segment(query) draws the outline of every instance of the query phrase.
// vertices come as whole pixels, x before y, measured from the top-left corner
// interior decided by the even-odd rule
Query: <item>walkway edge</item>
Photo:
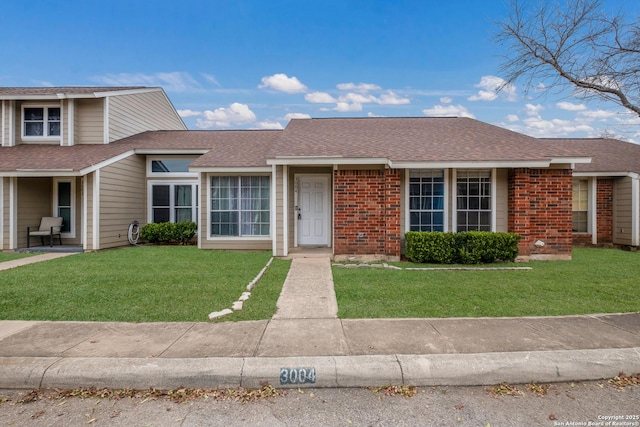
[[[259,388],[266,383],[278,388],[364,387],[394,385],[433,386],[471,386],[492,385],[504,382],[513,384],[595,380],[613,378],[621,372],[630,373],[640,372],[640,347],[633,348],[461,354],[286,357],[204,358],[199,359],[139,358],[70,358],[48,357],[0,357],[0,389],[74,388],[89,387],[120,389],[126,388],[143,389],[154,387],[159,389],[233,387]],[[315,382],[280,384],[281,369],[293,370],[314,369]]]

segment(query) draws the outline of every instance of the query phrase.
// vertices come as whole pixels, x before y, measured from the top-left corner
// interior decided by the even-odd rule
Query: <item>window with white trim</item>
[[[211,181],[210,237],[231,236],[270,236],[270,176],[212,176]]]
[[[51,137],[60,137],[61,133],[61,107],[37,107],[25,106],[23,109],[23,137],[32,138],[42,137],[46,138]]]
[[[584,179],[574,179],[573,182],[572,205],[572,232],[583,233],[588,232],[588,180]]]
[[[62,233],[68,236],[74,236],[74,222],[75,218],[74,211],[74,181],[71,179],[55,179],[54,184],[54,216],[62,217],[63,219]]]
[[[491,220],[492,216],[491,207],[491,170],[458,170],[456,178],[456,217],[457,231],[491,231],[492,227]]]
[[[445,197],[444,193],[445,187],[443,170],[412,170],[409,174],[409,227],[411,231],[444,231],[444,211]]]
[[[198,210],[198,185],[193,183],[181,182],[150,182],[151,217],[150,221],[155,223],[168,222],[177,222],[192,221],[197,222]]]

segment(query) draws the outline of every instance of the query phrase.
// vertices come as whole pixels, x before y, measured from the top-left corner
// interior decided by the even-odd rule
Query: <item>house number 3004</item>
[[[315,368],[280,368],[280,374],[279,379],[281,385],[288,384],[314,384],[316,381],[316,373]]]

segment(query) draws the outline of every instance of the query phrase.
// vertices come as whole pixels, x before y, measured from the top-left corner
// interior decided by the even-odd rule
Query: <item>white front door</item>
[[[329,177],[317,175],[300,175],[298,178],[298,202],[296,215],[297,219],[298,241],[298,245],[316,245],[329,246],[329,206],[330,202],[329,193]]]

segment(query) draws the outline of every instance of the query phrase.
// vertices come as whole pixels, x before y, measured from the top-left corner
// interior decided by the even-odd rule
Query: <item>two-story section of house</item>
[[[55,216],[64,218],[61,238],[66,245],[74,245],[89,250],[120,246],[127,243],[126,228],[135,219],[146,220],[146,194],[147,158],[133,153],[132,147],[115,142],[144,131],[169,129],[186,130],[185,125],[161,88],[133,87],[50,87],[22,88],[0,88],[0,214],[0,250],[12,250],[26,246],[26,227],[39,224],[41,217]]]

